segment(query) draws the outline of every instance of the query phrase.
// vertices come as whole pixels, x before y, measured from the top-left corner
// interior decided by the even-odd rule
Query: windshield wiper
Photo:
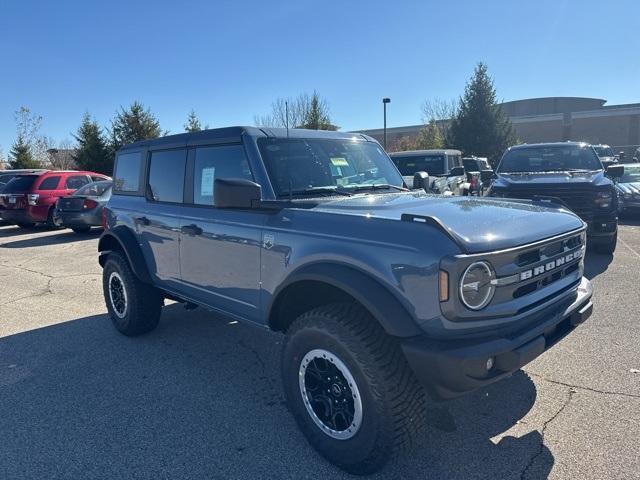
[[[278,197],[297,196],[329,196],[333,195],[352,196],[352,194],[346,191],[332,187],[317,187],[319,188],[314,188],[299,190],[292,190],[285,193],[281,193]]]
[[[394,185],[388,184],[372,184],[370,185],[360,185],[355,187],[351,187],[350,190],[356,191],[373,190],[381,190],[394,189],[400,191],[409,191],[409,189],[402,187]]]

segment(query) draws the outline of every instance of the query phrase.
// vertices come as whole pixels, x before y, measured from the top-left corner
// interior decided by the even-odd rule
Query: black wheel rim
[[[127,296],[123,281],[120,275],[116,272],[112,272],[109,278],[108,286],[111,305],[114,311],[119,318],[123,318],[125,316],[127,307]]]

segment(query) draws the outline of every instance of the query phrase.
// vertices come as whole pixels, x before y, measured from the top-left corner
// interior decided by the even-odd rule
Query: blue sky
[[[61,1],[0,0],[0,146],[6,155],[15,136],[14,111],[23,104],[44,117],[42,133],[59,140],[70,139],[86,109],[106,126],[117,108],[138,99],[153,110],[164,128],[178,134],[191,108],[211,127],[253,123],[253,115],[268,113],[272,99],[316,90],[328,100],[334,122],[346,130],[382,127],[382,96],[389,96],[388,126],[419,123],[421,101],[436,97],[447,99],[459,96],[477,61],[486,61],[501,100],[546,96],[591,96],[607,99],[610,104],[640,102],[640,2],[636,0],[608,1],[593,0],[513,1],[321,1],[298,0],[289,2],[217,1],[146,2],[122,1]]]

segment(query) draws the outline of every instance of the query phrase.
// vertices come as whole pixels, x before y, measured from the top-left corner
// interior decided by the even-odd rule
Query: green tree
[[[487,156],[493,165],[506,149],[518,142],[512,124],[496,101],[496,94],[492,80],[488,74],[486,65],[481,62],[476,67],[473,76],[466,85],[464,95],[460,100],[456,114],[451,124],[449,141],[452,147],[460,149],[467,155]]]
[[[308,109],[302,123],[299,127],[300,128],[319,130],[330,130],[334,131],[338,128],[331,123],[328,106],[325,100],[321,98],[315,90],[311,97]]]
[[[185,132],[197,132],[205,129],[205,130],[209,128],[208,124],[203,126],[202,125],[196,114],[194,110],[192,109],[188,116],[187,121],[184,125]]]
[[[111,176],[113,169],[113,158],[109,153],[107,145],[101,129],[97,122],[86,112],[74,138],[78,142],[78,146],[74,153],[73,158],[78,168],[105,174]]]
[[[12,169],[23,169],[40,168],[41,164],[34,158],[31,146],[26,140],[23,135],[19,133],[16,140],[12,146],[9,158],[9,167]]]
[[[122,146],[131,143],[142,140],[157,138],[163,135],[159,122],[149,109],[144,107],[141,103],[136,101],[126,110],[122,106],[115,116],[111,123],[110,138],[110,147],[112,155]]]
[[[417,137],[416,144],[416,149],[441,149],[445,146],[438,126],[435,120],[432,120],[420,130]]]

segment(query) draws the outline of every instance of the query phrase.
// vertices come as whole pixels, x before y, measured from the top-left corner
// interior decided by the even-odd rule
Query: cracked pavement
[[[323,461],[306,443],[284,406],[279,369],[281,336],[199,310],[187,311],[177,304],[166,305],[159,328],[145,337],[127,338],[117,334],[108,321],[101,291],[101,271],[96,259],[97,232],[80,236],[68,231],[26,230],[5,226],[0,229],[0,478],[24,479],[163,478],[351,478]],[[640,275],[640,221],[629,221],[620,230],[620,242],[614,258],[588,253],[585,273],[594,281],[594,315],[562,342],[510,378],[481,391],[450,402],[427,405],[429,425],[414,448],[373,478],[397,479],[640,479],[640,374],[632,371],[640,368]]]

